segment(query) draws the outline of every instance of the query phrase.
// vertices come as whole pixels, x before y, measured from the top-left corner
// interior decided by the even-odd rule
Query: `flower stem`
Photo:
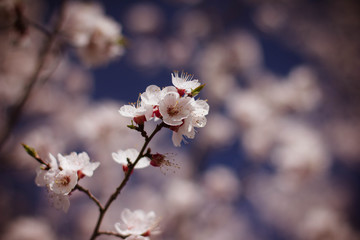
[[[99,207],[100,211],[104,208],[102,206],[101,204],[97,198],[91,194],[91,192],[87,189],[86,189],[78,184],[75,186],[75,190],[76,189],[83,192],[87,195],[88,195],[89,198],[94,201],[95,204]]]
[[[105,234],[105,232],[100,232],[99,229],[106,212],[112,203],[117,197],[121,192],[122,189],[124,188],[130,177],[131,173],[141,158],[144,157],[144,153],[148,145],[157,132],[159,132],[164,125],[164,123],[160,123],[162,124],[158,124],[152,133],[149,137],[145,137],[145,141],[143,146],[139,153],[139,154],[133,164],[129,165],[129,169],[126,172],[125,176],[123,180],[112,195],[109,198],[104,207],[105,208],[99,208],[100,213],[97,222],[90,240],[94,240],[98,236],[102,234]]]

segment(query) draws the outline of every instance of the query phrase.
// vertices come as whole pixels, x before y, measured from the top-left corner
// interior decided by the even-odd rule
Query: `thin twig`
[[[41,54],[38,60],[37,68],[36,68],[27,85],[24,89],[22,96],[13,107],[12,111],[10,113],[5,126],[2,133],[0,137],[0,151],[5,144],[13,129],[19,120],[22,112],[35,86],[39,80],[42,71],[52,50],[54,47],[58,33],[60,32],[62,24],[64,17],[65,5],[68,0],[63,0],[59,12],[59,16],[53,31],[46,42],[44,46]]]
[[[104,208],[103,207],[98,199],[93,195],[91,193],[88,189],[86,189],[80,185],[78,183],[75,187],[75,189],[76,189],[83,192],[98,206],[100,211]]]
[[[133,164],[129,165],[129,168],[125,175],[124,179],[123,180],[114,193],[110,196],[103,209],[100,209],[100,213],[97,222],[90,240],[94,240],[97,236],[101,235],[101,232],[99,232],[99,229],[106,212],[112,203],[117,197],[121,192],[121,191],[125,186],[129,179],[132,172],[136,165],[139,161],[144,155],[145,150],[150,142],[157,132],[159,132],[164,125],[164,123],[160,123],[162,124],[157,125],[153,132],[152,133],[148,138],[145,138],[145,142],[142,148],[139,153],[138,157],[136,159]]]
[[[38,30],[43,33],[48,37],[52,37],[51,36],[53,33],[40,23],[37,22],[25,16],[24,17],[24,18],[28,24]]]

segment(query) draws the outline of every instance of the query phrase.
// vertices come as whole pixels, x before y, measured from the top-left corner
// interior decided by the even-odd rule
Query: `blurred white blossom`
[[[157,227],[158,223],[158,219],[153,211],[146,213],[142,210],[138,210],[132,211],[128,209],[124,209],[121,214],[121,218],[122,222],[115,223],[115,227],[117,231],[121,234],[125,236],[129,235],[133,237],[125,239],[150,239],[145,236],[150,236],[152,231]]]
[[[116,152],[112,153],[112,158],[113,156],[114,161],[122,165],[125,172],[127,170],[129,163],[133,164],[137,158],[139,154],[139,153],[136,149],[132,148],[124,150],[119,150],[115,153]],[[150,159],[146,157],[142,157],[135,166],[134,168],[137,169],[139,169],[147,167],[150,165]]]
[[[107,62],[123,54],[124,49],[120,42],[122,38],[121,29],[121,25],[117,23],[112,19],[104,15],[103,10],[99,5],[92,3],[70,2],[67,6],[65,24],[64,22],[63,31],[75,47],[79,56],[84,63],[90,66],[99,65]]]

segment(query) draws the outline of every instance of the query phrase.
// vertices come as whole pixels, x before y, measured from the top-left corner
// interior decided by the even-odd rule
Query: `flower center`
[[[181,106],[179,106],[179,102],[177,100],[175,104],[176,105],[170,106],[168,106],[167,111],[167,112],[170,117],[176,116],[175,115],[179,114],[179,113],[181,110]]]
[[[180,112],[177,106],[173,107],[168,107],[167,111],[168,115],[172,117],[176,115]]]
[[[70,182],[71,180],[69,176],[65,176],[60,179],[55,182],[60,185],[67,186]]]

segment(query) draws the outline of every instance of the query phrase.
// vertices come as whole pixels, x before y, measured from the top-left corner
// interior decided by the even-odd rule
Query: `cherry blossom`
[[[200,86],[200,84],[197,79],[193,80],[192,81],[193,76],[186,73],[182,72],[180,76],[179,77],[179,72],[175,71],[176,72],[172,73],[172,82],[174,86],[178,89],[180,95],[184,95],[186,93],[192,93],[190,92]]]
[[[161,98],[161,92],[162,94],[161,88],[155,85],[151,85],[147,87],[145,92],[142,94],[141,95],[141,100],[144,104],[148,105],[152,105],[153,106],[158,105]]]
[[[136,105],[125,105],[120,108],[119,112],[122,116],[131,118],[138,124],[143,124],[143,123],[151,118],[153,112],[153,108],[151,106],[143,104],[139,101],[138,101]]]
[[[103,64],[114,58],[123,54],[124,48],[119,43],[119,41],[122,37],[121,30],[121,25],[116,22],[112,19],[104,15],[104,11],[98,4],[92,3],[70,2],[66,8],[66,20],[64,24],[63,30],[69,41],[71,43],[75,46],[78,54],[80,58],[86,65],[91,66]]]
[[[59,210],[64,210],[62,211],[67,212],[70,206],[69,195],[60,194],[54,193],[56,192],[49,191],[48,197],[50,202],[52,206]]]
[[[86,176],[90,177],[93,175],[93,171],[100,165],[100,162],[90,162],[90,159],[87,153],[85,152],[78,154],[74,152],[70,153],[72,154],[65,156],[60,155],[62,154],[58,154],[58,158],[60,163],[60,166],[64,169],[68,169],[78,173],[79,178]]]
[[[50,162],[48,163],[50,168],[51,169],[46,169],[49,168],[45,165],[41,165],[41,166],[37,168],[36,173],[37,171],[37,175],[35,179],[35,184],[36,182],[37,186],[45,186],[50,183],[52,177],[55,173],[56,170],[58,170],[58,164],[56,159],[53,155],[49,153]]]
[[[182,99],[178,93],[172,92],[168,92],[163,98],[160,102],[159,105],[159,110],[163,118],[162,120],[167,124],[171,126],[177,126],[182,124],[183,122],[182,120],[186,118],[190,115],[190,104],[192,100],[193,102],[193,98],[187,97],[183,97]]]
[[[124,209],[121,214],[122,223],[119,222],[115,223],[115,227],[118,232],[123,235],[128,235],[133,236],[126,239],[149,239],[147,238],[136,238],[139,236],[145,237],[150,235],[152,230],[157,226],[158,221],[154,212],[152,211],[146,213],[142,210],[138,210],[132,211],[128,209]]]
[[[139,153],[136,149],[132,148],[125,150],[118,150],[118,152],[116,153],[112,153],[113,160],[122,165],[123,165],[123,169],[125,172],[127,171],[129,162],[133,164],[138,156],[140,154]],[[150,160],[146,157],[142,157],[135,166],[134,168],[139,169],[144,168],[150,165]]]
[[[63,195],[69,194],[76,185],[77,183],[78,177],[77,172],[73,171],[69,169],[66,169],[62,170],[58,170],[53,176],[52,180],[48,185],[50,190],[58,194],[65,194]]]
[[[195,131],[194,127],[204,127],[206,124],[207,120],[205,116],[208,114],[209,110],[209,106],[206,101],[202,100],[191,101],[191,109],[190,116],[183,121],[182,125],[179,126],[172,129],[173,131],[172,140],[174,145],[177,146],[181,146],[181,142],[184,140],[183,137],[184,136],[188,138],[193,139],[195,136]]]

